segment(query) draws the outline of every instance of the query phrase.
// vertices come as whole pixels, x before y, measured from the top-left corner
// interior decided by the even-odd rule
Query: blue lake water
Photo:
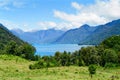
[[[33,44],[33,45],[36,49],[36,53],[34,54],[42,56],[49,55],[47,56],[52,55],[56,54],[54,53],[58,51],[61,52],[67,51],[68,52],[73,52],[80,49],[81,47],[85,47],[88,45],[84,45],[72,44]]]

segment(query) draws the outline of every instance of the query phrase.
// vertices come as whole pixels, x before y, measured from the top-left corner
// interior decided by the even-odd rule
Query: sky
[[[66,30],[77,28],[85,24],[87,24],[91,26],[95,26],[97,25],[104,24],[113,20],[120,19],[120,0],[0,0],[0,23],[1,23],[9,29],[21,29],[24,31],[43,30],[52,28]]]

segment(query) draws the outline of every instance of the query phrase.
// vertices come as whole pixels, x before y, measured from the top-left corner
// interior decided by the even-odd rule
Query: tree
[[[118,54],[118,62],[120,65],[120,51]]]
[[[27,44],[23,44],[21,47],[21,51],[20,49],[21,52],[20,52],[23,58],[24,57],[26,59],[33,60],[34,58],[34,54],[36,50],[35,49],[33,46]]]
[[[94,65],[89,65],[89,66],[88,70],[91,77],[92,79],[93,75],[94,73],[95,75],[96,71],[96,66]]]
[[[61,54],[60,52],[56,52],[54,56],[55,60],[59,62]]]
[[[2,43],[0,43],[0,50],[3,50],[4,48],[4,44]]]
[[[70,57],[71,64],[76,65],[78,65],[79,61],[78,57],[79,59],[79,55],[78,51],[76,51],[72,53]]]
[[[70,66],[71,65],[70,58],[71,53],[69,53],[71,52],[67,53],[67,59],[66,66]]]
[[[106,49],[104,52],[104,55],[105,63],[117,63],[118,61],[118,56],[114,50],[110,49]]]
[[[104,54],[104,49],[105,51],[104,45],[99,45],[97,46],[96,46],[99,58],[99,62],[100,66],[104,66],[105,65]]]
[[[99,64],[99,59],[100,61],[97,50],[95,47],[87,47],[85,48],[81,48],[81,52],[80,50],[81,57],[87,66],[91,64]]]
[[[111,48],[115,50],[115,51],[119,51],[120,49],[120,35],[116,35],[118,36],[113,36],[108,38],[104,40],[101,44],[102,45],[107,49]]]
[[[65,50],[61,55],[61,61],[60,62],[62,66],[66,66],[67,61],[68,57],[67,56],[67,52]]]
[[[6,46],[6,48],[5,49],[7,54],[11,54],[16,55],[16,51],[18,46],[17,46],[16,42],[12,41],[10,41]]]

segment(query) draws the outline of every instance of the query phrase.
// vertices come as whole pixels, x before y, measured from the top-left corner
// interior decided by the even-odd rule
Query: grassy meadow
[[[89,67],[68,66],[70,67],[57,67],[40,69],[32,70],[29,69],[29,65],[35,63],[34,61],[29,61],[16,56],[8,55],[0,55],[0,80],[120,80],[120,68],[105,69],[100,67],[97,68],[97,71],[95,75],[94,74],[92,79],[89,75],[88,68]]]

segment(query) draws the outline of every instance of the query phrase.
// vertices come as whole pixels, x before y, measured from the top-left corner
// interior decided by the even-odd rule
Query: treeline
[[[24,41],[23,41],[11,33],[6,27],[1,24],[0,25],[0,44],[6,45],[7,44],[11,41],[15,41],[18,45],[20,45],[24,43]]]
[[[56,52],[54,56],[47,56],[39,57],[39,61],[36,63],[29,66],[30,69],[35,69],[46,68],[50,67],[63,66],[68,66],[72,65],[81,66],[88,66],[92,64],[98,65],[104,67],[116,67],[120,65],[120,36],[113,36],[105,40],[100,44],[96,46],[93,46],[83,47],[79,50],[72,53],[64,51],[63,53],[59,52]]]
[[[27,43],[26,43],[11,33],[6,27],[1,24],[0,25],[0,54],[10,54],[22,57],[29,60],[38,60],[38,56],[34,56],[35,51],[36,51],[34,47],[31,45]]]
[[[7,44],[0,43],[0,54],[8,54],[12,55],[19,56],[28,60],[38,60],[38,56],[35,56],[34,54],[36,50],[35,49],[33,46],[27,43],[23,43],[20,45],[15,42],[15,41],[11,41]]]

